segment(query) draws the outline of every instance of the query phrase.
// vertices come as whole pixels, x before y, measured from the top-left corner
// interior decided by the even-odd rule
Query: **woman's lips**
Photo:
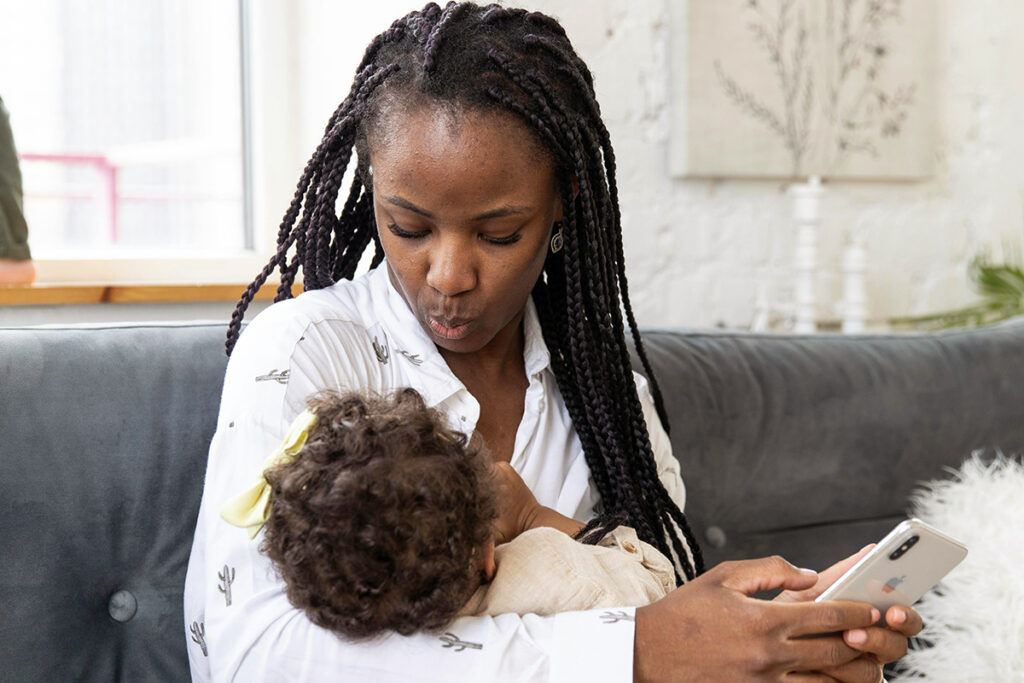
[[[442,322],[432,317],[428,317],[428,323],[430,328],[434,333],[443,338],[449,340],[457,340],[466,336],[469,331],[469,323],[456,320]]]

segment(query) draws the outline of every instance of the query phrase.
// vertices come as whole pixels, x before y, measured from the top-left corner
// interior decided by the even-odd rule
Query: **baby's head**
[[[447,428],[441,414],[427,407],[417,392],[406,388],[387,398],[370,398],[357,394],[322,393],[309,402],[317,420],[295,461],[268,469],[264,474],[273,491],[261,550],[268,555],[284,579],[288,598],[317,624],[351,638],[367,638],[389,630],[408,635],[417,631],[439,629],[452,619],[480,584],[481,567],[493,561],[493,525],[499,512],[490,456],[475,441]]]

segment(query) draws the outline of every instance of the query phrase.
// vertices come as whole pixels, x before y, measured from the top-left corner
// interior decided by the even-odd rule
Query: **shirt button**
[[[467,420],[466,416],[462,415],[464,416],[460,416],[460,420],[463,422],[465,422]]]

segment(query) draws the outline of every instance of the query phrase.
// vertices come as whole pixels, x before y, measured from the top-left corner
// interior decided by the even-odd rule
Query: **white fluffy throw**
[[[967,558],[915,606],[926,624],[922,636],[934,645],[909,653],[902,662],[909,669],[896,680],[904,683],[920,680],[948,683],[983,683],[1024,682],[1024,462],[1003,456],[986,460],[974,454],[951,479],[929,482],[912,497],[912,514],[963,542],[969,548]]]

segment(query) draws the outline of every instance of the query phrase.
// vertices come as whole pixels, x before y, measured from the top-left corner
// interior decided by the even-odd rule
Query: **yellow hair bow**
[[[309,431],[317,422],[316,415],[308,409],[298,415],[291,425],[283,442],[265,462],[258,482],[253,486],[228,500],[221,510],[221,517],[230,524],[247,529],[251,539],[255,537],[268,519],[271,489],[263,473],[274,466],[291,462],[304,446],[308,438]]]

